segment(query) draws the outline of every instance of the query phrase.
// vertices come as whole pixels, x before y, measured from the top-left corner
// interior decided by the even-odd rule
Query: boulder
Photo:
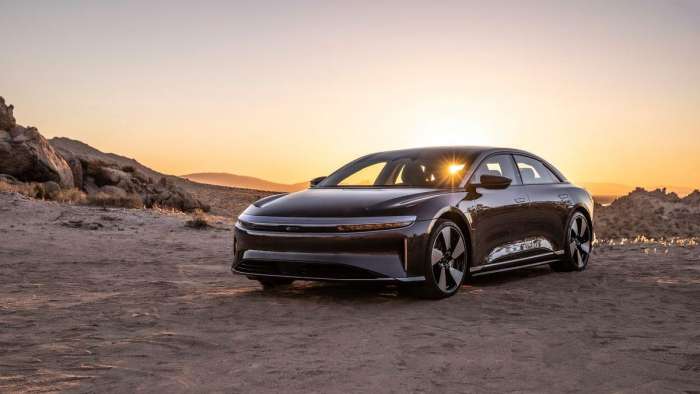
[[[42,182],[42,190],[43,188],[45,198],[52,199],[56,196],[61,192],[61,188],[59,184],[53,181]]]
[[[127,196],[127,192],[123,189],[116,186],[107,185],[100,187],[99,191],[108,195],[111,197],[116,198],[126,198]]]
[[[22,181],[29,182],[40,182],[53,181],[64,187],[74,187],[74,180],[72,172],[66,161],[54,150],[36,128],[30,127],[14,126],[11,130],[0,133],[0,172],[11,175]]]
[[[98,186],[111,185],[116,185],[122,183],[129,183],[131,176],[125,172],[117,169],[105,166],[99,168],[95,175],[95,181]]]
[[[6,105],[4,98],[0,96],[0,130],[9,130],[13,129],[16,125],[15,119],[13,115],[13,111],[14,107],[11,105]]]
[[[0,174],[0,181],[13,185],[16,185],[20,183],[21,182],[14,177],[10,175],[6,174]]]
[[[83,167],[80,159],[71,153],[67,151],[62,150],[55,147],[51,143],[51,145],[56,151],[66,162],[70,168],[73,176],[74,183],[74,187],[79,189],[83,189],[84,175]]]

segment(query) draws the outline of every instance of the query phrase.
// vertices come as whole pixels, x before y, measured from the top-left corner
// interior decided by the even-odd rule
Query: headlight
[[[392,229],[400,228],[409,226],[416,221],[416,216],[357,217],[345,218],[321,217],[277,217],[257,216],[244,213],[239,216],[236,226],[242,229],[260,231],[298,233],[327,233],[368,231]]]
[[[339,232],[368,231],[377,230],[391,229],[405,227],[411,225],[414,221],[404,221],[400,222],[384,223],[362,224],[351,224],[341,225],[335,226]]]

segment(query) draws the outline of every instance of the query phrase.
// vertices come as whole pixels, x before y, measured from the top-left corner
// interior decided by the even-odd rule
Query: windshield
[[[358,187],[367,188],[400,187],[449,188],[459,185],[469,168],[469,163],[466,156],[457,152],[429,152],[428,154],[394,155],[390,157],[386,154],[371,155],[352,162],[335,172],[318,184],[318,187]]]

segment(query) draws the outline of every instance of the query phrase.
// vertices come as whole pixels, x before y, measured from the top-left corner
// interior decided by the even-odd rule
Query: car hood
[[[451,191],[419,188],[369,188],[363,189],[345,188],[319,188],[317,189],[310,189],[288,194],[271,196],[260,200],[249,207],[244,213],[259,216],[290,217],[349,217],[405,215],[410,207],[442,195],[449,194]]]

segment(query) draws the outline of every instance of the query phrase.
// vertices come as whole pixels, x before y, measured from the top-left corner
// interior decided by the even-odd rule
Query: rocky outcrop
[[[0,174],[7,174],[7,183],[13,180],[30,183],[29,188],[41,188],[41,193],[31,194],[43,198],[60,194],[61,189],[76,188],[86,192],[87,201],[99,205],[111,205],[129,207],[152,207],[156,206],[180,210],[187,212],[197,210],[209,211],[209,206],[194,197],[187,191],[173,182],[166,176],[158,173],[144,166],[132,159],[127,159],[117,155],[103,153],[78,141],[63,139],[54,139],[55,145],[50,143],[35,128],[16,125],[12,106],[7,106],[0,96]]]
[[[26,128],[15,124],[10,130],[0,130],[0,172],[11,175],[22,181],[44,182],[53,181],[64,187],[74,187],[74,181],[72,172],[66,161],[59,155],[55,151],[43,136],[33,127]],[[2,124],[6,127],[9,123],[7,116]]]
[[[700,206],[700,190],[696,189],[688,195],[682,199],[683,203],[691,205],[695,205]]]
[[[74,183],[74,187],[79,189],[83,189],[83,183],[84,179],[82,164],[79,159],[69,152],[62,151],[51,144],[51,141],[48,143],[55,149],[58,154],[64,158],[70,169],[72,174]]]
[[[0,96],[0,130],[12,130],[16,125],[15,119],[13,115],[13,111],[14,107],[11,105],[6,105],[4,98]]]
[[[609,206],[597,206],[595,212],[595,228],[596,236],[600,238],[633,238],[640,236],[651,238],[691,237],[700,236],[700,191],[695,191],[682,199],[674,193],[667,193],[665,189],[658,189],[649,192],[639,187],[626,196],[621,197],[612,202]]]

